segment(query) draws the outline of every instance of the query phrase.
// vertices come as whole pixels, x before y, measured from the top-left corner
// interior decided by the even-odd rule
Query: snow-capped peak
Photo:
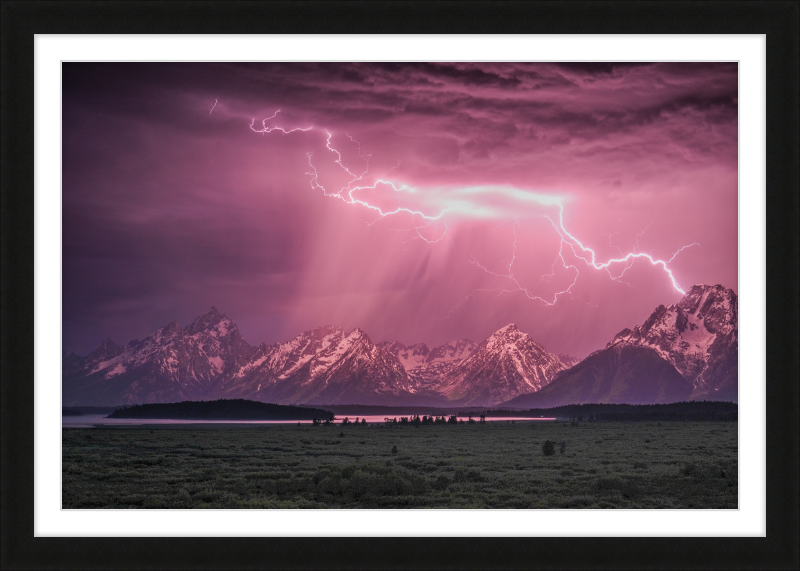
[[[559,358],[534,341],[528,334],[519,330],[515,324],[509,324],[495,332],[477,346],[473,353],[445,376],[443,392],[451,400],[469,404],[483,401],[491,405],[498,404],[522,394],[537,391],[550,382],[558,372],[566,368]]]
[[[226,335],[233,324],[227,317],[219,312],[216,307],[212,306],[210,310],[205,314],[197,318],[186,328],[186,332],[191,335],[207,330],[216,329],[222,335]]]
[[[697,387],[714,381],[707,378],[706,371],[715,367],[714,362],[732,358],[729,353],[738,351],[738,299],[735,292],[718,284],[713,286],[699,284],[692,287],[677,304],[658,306],[642,325],[623,329],[606,347],[621,343],[650,346],[654,349]]]
[[[512,333],[519,332],[517,325],[513,323],[511,323],[494,332],[490,337],[496,337],[506,335]]]

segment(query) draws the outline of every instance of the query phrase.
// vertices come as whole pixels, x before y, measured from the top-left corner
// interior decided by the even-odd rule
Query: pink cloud
[[[86,353],[108,335],[123,343],[177,318],[185,323],[214,304],[238,322],[250,343],[290,338],[303,329],[328,323],[365,329],[375,341],[387,339],[435,344],[461,337],[478,339],[511,321],[553,351],[585,356],[623,328],[640,322],[658,305],[680,298],[663,270],[638,259],[619,280],[586,265],[560,238],[550,222],[563,204],[565,228],[604,260],[634,251],[665,260],[690,243],[669,265],[681,287],[716,282],[737,290],[737,69],[735,64],[435,64],[64,64],[64,348]],[[254,133],[250,128],[281,110],[267,125],[287,129],[312,127],[310,131]],[[324,191],[311,183],[308,155]]]

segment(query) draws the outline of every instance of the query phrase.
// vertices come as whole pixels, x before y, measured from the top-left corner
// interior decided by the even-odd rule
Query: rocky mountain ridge
[[[232,321],[213,308],[184,329],[174,321],[144,339],[122,347],[108,340],[86,358],[71,354],[63,357],[63,404],[69,405],[131,404],[195,399],[242,398],[281,404],[476,404],[490,406],[542,386],[566,366],[561,358],[551,354],[514,326],[502,328],[479,346],[465,338],[430,349],[424,344],[407,346],[393,340],[374,344],[366,333],[358,328],[348,333],[339,327],[326,326],[305,332],[287,342],[252,347],[244,341]],[[480,357],[468,359],[480,348]],[[469,360],[467,369],[460,366]]]
[[[634,398],[642,402],[662,402],[665,397],[738,401],[738,298],[732,290],[720,286],[695,285],[677,304],[657,307],[642,325],[620,331],[606,346],[580,362],[568,354],[552,354],[512,323],[500,329],[478,344],[464,338],[432,349],[422,343],[407,346],[394,340],[375,344],[361,328],[348,332],[339,327],[327,326],[304,332],[290,341],[253,347],[242,338],[235,324],[214,307],[184,328],[174,321],[144,339],[121,346],[108,339],[87,356],[62,355],[62,401],[64,405],[109,405],[239,398],[282,404],[470,405],[493,406],[541,392],[551,400],[592,397],[599,402],[615,402],[612,398]],[[602,394],[602,387],[613,387],[613,395]],[[672,369],[686,382],[677,381]]]
[[[642,325],[624,329],[602,349],[594,352],[575,365],[559,373],[544,389],[512,398],[503,405],[512,408],[550,407],[570,404],[595,403],[656,404],[689,400],[720,400],[738,402],[738,299],[736,293],[722,286],[694,285],[677,304],[658,306]]]
[[[719,285],[694,285],[678,303],[667,306],[660,305],[643,324],[632,329],[624,329],[607,344],[607,348],[620,343],[650,347],[679,371],[693,386],[692,398],[715,397],[721,393],[727,398],[738,393],[738,296],[732,290]]]

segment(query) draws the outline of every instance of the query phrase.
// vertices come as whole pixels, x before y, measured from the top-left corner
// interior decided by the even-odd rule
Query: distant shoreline
[[[63,407],[61,416],[72,416],[102,414],[114,419],[158,419],[216,421],[264,421],[275,420],[279,421],[325,419],[336,417],[381,415],[396,417],[420,415],[447,416],[453,415],[478,417],[482,414],[495,417],[555,417],[560,419],[625,421],[738,420],[738,404],[729,402],[695,401],[649,405],[611,404],[585,404],[527,410],[480,407],[395,407],[364,405],[337,405],[314,408],[302,406],[269,404],[241,399],[216,401],[193,401],[113,407],[93,407],[83,406]]]
[[[270,404],[240,399],[233,400],[201,401],[184,401],[180,402],[136,405],[115,410],[106,418],[119,419],[160,419],[217,421],[234,420],[238,421],[277,420],[291,421],[296,420],[331,419],[335,416],[330,410],[297,406]]]

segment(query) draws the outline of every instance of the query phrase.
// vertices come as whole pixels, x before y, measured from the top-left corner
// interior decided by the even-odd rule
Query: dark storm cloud
[[[625,62],[562,62],[554,64],[555,67],[572,72],[577,72],[590,75],[610,75],[617,71],[624,71],[633,68],[654,65],[651,63]]]
[[[603,245],[624,211],[633,221],[632,238],[658,213],[676,214],[687,229],[708,205],[697,202],[688,214],[672,204],[687,196],[700,201],[720,196],[718,187],[736,179],[737,64],[517,63],[65,63],[63,67],[63,295],[65,348],[85,353],[109,335],[121,342],[175,319],[185,322],[212,305],[249,324],[248,342],[274,341],[298,333],[288,324],[360,326],[372,334],[432,342],[483,334],[502,317],[552,332],[557,349],[569,350],[567,338],[523,297],[498,300],[473,298],[453,320],[430,321],[467,293],[458,289],[471,253],[455,242],[442,241],[443,254],[413,237],[413,223],[383,226],[372,216],[328,197],[308,183],[308,153],[327,177],[339,168],[326,144],[327,132],[345,153],[344,162],[360,173],[370,154],[369,175],[391,172],[402,182],[420,186],[498,184],[571,193],[570,221]],[[694,277],[728,262],[735,239],[705,215],[700,238],[711,262],[699,264]],[[611,309],[602,324],[585,325],[574,341],[575,352],[592,350],[613,325]],[[258,135],[248,127],[282,110],[268,125],[316,128],[308,133]],[[646,236],[663,249],[683,246],[668,223],[660,235],[657,221]],[[501,259],[512,234],[492,233]],[[636,323],[622,308],[616,314],[626,327]],[[640,303],[652,310],[650,297]],[[578,209],[587,198],[585,215]]]

